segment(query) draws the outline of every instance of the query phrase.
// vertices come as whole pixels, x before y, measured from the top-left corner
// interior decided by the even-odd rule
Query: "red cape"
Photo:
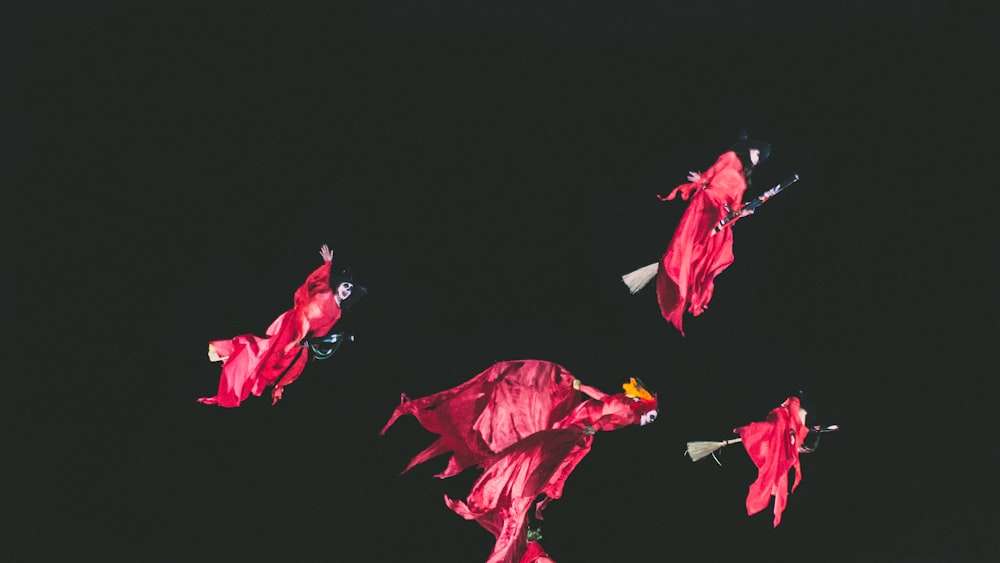
[[[241,335],[228,340],[219,340],[209,343],[210,359],[213,353],[224,363],[216,396],[200,398],[199,402],[227,407],[236,407],[251,394],[259,397],[267,386],[275,385],[275,401],[279,398],[281,389],[297,379],[309,361],[309,353],[305,347],[295,345],[308,336],[325,336],[341,317],[341,311],[329,283],[331,262],[327,261],[313,272],[295,294],[293,307],[274,320],[262,338],[251,334]]]
[[[707,307],[714,291],[714,278],[734,261],[732,229],[727,228],[712,236],[711,231],[728,213],[726,206],[733,210],[740,209],[746,186],[742,165],[736,154],[732,151],[722,154],[711,168],[702,174],[699,182],[680,185],[662,200],[674,199],[679,193],[682,199],[690,201],[659,264],[657,278],[657,296],[663,317],[683,334],[682,319],[685,308],[694,316],[700,315]]]
[[[733,430],[742,437],[743,445],[748,454],[758,468],[758,478],[750,485],[746,503],[748,515],[753,515],[767,507],[772,496],[774,497],[774,527],[778,526],[789,495],[788,477],[789,471],[794,468],[796,476],[790,490],[795,491],[801,480],[801,469],[799,461],[799,448],[809,431],[800,418],[800,400],[796,397],[790,397],[779,407],[772,410],[765,421],[753,423]]]
[[[414,457],[404,471],[444,453],[452,453],[445,470],[436,476],[442,478],[450,477],[473,465],[480,465],[517,441],[541,430],[547,429],[571,411],[581,400],[579,391],[573,389],[574,377],[560,365],[532,359],[497,363],[461,385],[426,397],[411,400],[404,394],[401,402],[381,431],[383,435],[401,415],[413,415],[426,430],[441,435],[436,441]]]
[[[528,512],[537,497],[545,495],[536,505],[535,516],[541,520],[541,511],[550,501],[561,497],[566,479],[589,452],[595,431],[616,429],[638,422],[642,413],[656,408],[656,400],[635,402],[623,394],[607,395],[591,387],[580,387],[592,399],[584,400],[573,387],[574,377],[559,365],[535,360],[499,362],[463,385],[420,399],[403,401],[383,429],[383,433],[403,414],[413,414],[424,428],[441,436],[413,459],[406,469],[443,453],[452,452],[446,470],[437,477],[448,477],[475,463],[484,469],[464,502],[445,497],[446,505],[464,518],[475,520],[497,538],[487,563],[526,563],[551,561],[539,544],[527,541]]]

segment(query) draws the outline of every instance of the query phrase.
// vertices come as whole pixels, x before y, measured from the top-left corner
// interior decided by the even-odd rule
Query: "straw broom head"
[[[686,453],[694,463],[712,454],[719,449],[724,446],[724,442],[710,441],[696,441],[694,442],[688,442]]]
[[[655,278],[658,270],[658,263],[653,263],[622,276],[623,281],[628,287],[631,294],[635,294],[648,284],[651,280]]]
[[[723,441],[696,441],[687,443],[687,447],[686,454],[695,462],[715,453],[718,450],[727,445],[734,443],[741,442],[740,438]]]

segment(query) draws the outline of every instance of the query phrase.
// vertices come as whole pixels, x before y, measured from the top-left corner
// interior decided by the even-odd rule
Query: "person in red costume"
[[[657,399],[634,379],[623,385],[623,393],[610,395],[583,384],[559,364],[537,360],[498,362],[462,385],[425,397],[411,400],[405,395],[382,430],[383,435],[401,415],[412,414],[424,428],[439,435],[438,439],[414,457],[403,472],[438,455],[452,453],[445,470],[435,476],[441,478],[450,477],[473,465],[483,468],[483,472],[464,501],[445,498],[446,505],[465,519],[474,520],[496,537],[496,543],[486,563],[539,563],[552,561],[534,537],[529,538],[528,515],[531,505],[541,496],[535,507],[535,517],[542,520],[542,510],[549,502],[562,496],[564,483],[577,465],[589,453],[595,432],[618,429],[633,424],[645,425],[656,419]]]
[[[774,496],[774,528],[779,525],[790,492],[796,489],[802,478],[799,455],[814,450],[804,444],[809,431],[805,424],[806,410],[801,407],[799,397],[788,397],[779,407],[772,410],[764,421],[756,422],[734,429],[734,433],[739,434],[746,451],[758,469],[758,478],[750,485],[746,503],[747,513],[752,516],[766,508]],[[788,483],[789,471],[795,469],[794,481],[790,490]]]
[[[788,495],[797,488],[802,478],[799,455],[816,451],[822,434],[839,430],[839,426],[835,424],[823,426],[806,426],[807,410],[803,403],[801,390],[798,396],[788,397],[781,405],[770,412],[764,421],[752,423],[732,430],[741,437],[720,441],[688,441],[687,453],[694,462],[710,456],[721,466],[716,454],[719,449],[735,443],[742,443],[747,453],[758,469],[758,476],[749,488],[746,505],[748,515],[753,515],[765,509],[774,496],[774,527],[778,526],[787,503]],[[795,481],[789,486],[788,473],[795,469]]]
[[[268,385],[272,386],[272,405],[282,398],[283,389],[299,377],[309,360],[308,346],[303,345],[305,339],[326,336],[339,319],[342,313],[366,293],[365,288],[355,286],[348,270],[333,273],[332,268],[333,253],[326,244],[320,250],[324,263],[312,273],[294,295],[293,307],[274,320],[262,338],[249,333],[227,340],[210,341],[208,348],[209,360],[222,362],[222,370],[217,395],[198,399],[201,403],[226,407],[237,407],[251,394],[259,397]]]
[[[769,157],[770,145],[762,141],[749,139],[744,132],[737,143],[719,157],[709,169],[702,173],[690,171],[687,183],[679,185],[666,196],[656,196],[662,201],[674,200],[678,195],[689,203],[660,262],[641,269],[622,277],[634,294],[655,276],[658,301],[663,317],[684,335],[682,322],[685,309],[696,317],[706,310],[714,292],[714,278],[734,262],[732,229],[727,228],[713,234],[713,229],[724,218],[740,209],[753,169]]]

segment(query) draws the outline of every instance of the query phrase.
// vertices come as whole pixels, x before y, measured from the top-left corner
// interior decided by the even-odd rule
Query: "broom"
[[[715,455],[715,452],[728,445],[742,442],[741,437],[723,441],[700,441],[688,442],[685,454],[689,456],[694,463],[710,455],[721,467],[721,463]],[[839,426],[835,424],[826,426],[813,426],[809,430],[813,432],[824,433],[831,432],[839,430]]]
[[[655,278],[658,270],[658,263],[653,263],[622,276],[623,281],[628,287],[631,294],[636,294],[653,279]]]
[[[687,443],[687,449],[685,453],[695,462],[711,455],[721,467],[721,463],[715,455],[715,452],[725,446],[742,442],[741,437],[723,441],[696,441]]]

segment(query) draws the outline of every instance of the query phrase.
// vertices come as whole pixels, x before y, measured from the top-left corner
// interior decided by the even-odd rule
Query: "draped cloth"
[[[331,261],[325,261],[323,265],[316,269],[295,292],[292,308],[275,319],[261,337],[249,333],[226,340],[211,341],[209,345],[209,357],[214,361],[222,361],[222,369],[217,395],[198,399],[201,403],[226,407],[236,407],[251,394],[259,397],[268,386],[274,385],[273,395],[275,402],[280,398],[283,387],[295,381],[309,362],[308,348],[297,345],[307,337],[322,337],[329,333],[341,316],[341,309],[329,284]]]
[[[742,164],[735,152],[730,151],[721,155],[713,165],[703,173],[698,181],[680,185],[661,200],[671,200],[679,196],[689,203],[658,266],[656,281],[658,302],[664,318],[684,334],[682,319],[685,309],[694,316],[698,316],[706,310],[714,291],[714,279],[734,261],[732,229],[726,228],[712,236],[711,231],[730,211],[740,209],[746,186]]]
[[[586,385],[577,385],[589,398],[584,400],[574,386],[575,378],[560,365],[537,360],[520,360],[495,364],[472,379],[454,388],[419,399],[410,400],[405,396],[383,429],[382,434],[403,414],[413,415],[424,428],[439,435],[438,439],[412,459],[405,471],[438,455],[451,454],[445,470],[436,476],[442,478],[451,476],[474,464],[484,469],[465,501],[445,497],[446,505],[465,519],[474,520],[496,537],[496,544],[486,563],[527,563],[552,561],[536,541],[527,541],[528,512],[535,503],[535,517],[542,520],[542,511],[549,502],[562,496],[564,483],[577,465],[589,453],[596,431],[616,429],[639,422],[643,413],[656,409],[656,401],[636,401],[622,394],[608,395]]]
[[[790,491],[788,482],[789,472],[794,468],[795,476],[790,490],[795,491],[802,478],[799,457],[799,449],[808,432],[800,413],[800,400],[796,397],[790,397],[779,407],[772,410],[764,421],[753,423],[733,430],[742,438],[743,446],[758,469],[758,478],[750,485],[746,503],[748,515],[753,515],[765,509],[774,496],[774,528],[779,525]]]

